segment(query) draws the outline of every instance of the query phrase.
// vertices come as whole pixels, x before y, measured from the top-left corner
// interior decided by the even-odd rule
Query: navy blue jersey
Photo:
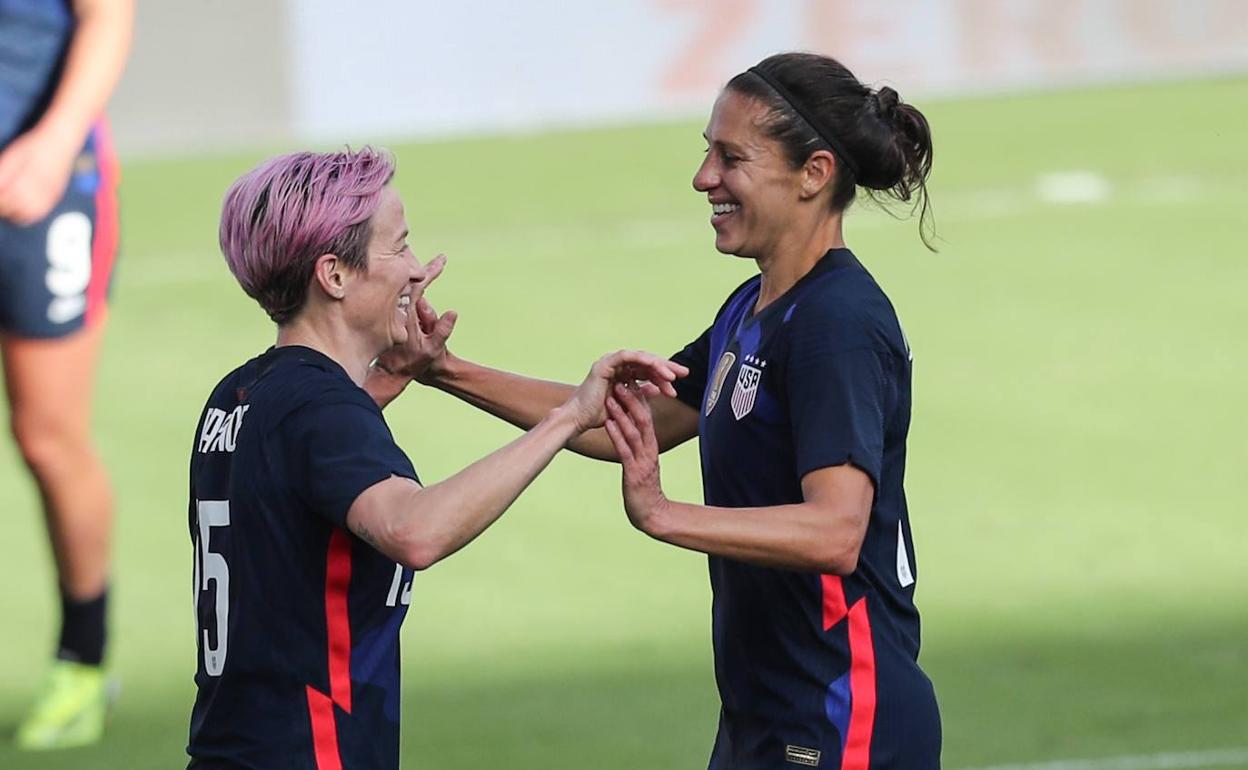
[[[194,575],[198,630],[197,696],[191,720],[188,750],[193,768],[397,769],[400,688],[398,630],[409,605],[412,573],[349,533],[344,524],[349,507],[363,490],[394,475],[417,479],[411,463],[396,445],[376,403],[331,359],[306,347],[273,348],[227,375],[214,390],[199,421],[191,461],[189,520],[195,555]]]
[[[803,502],[801,478],[816,469],[850,463],[867,473],[875,485],[875,497],[857,571],[845,577],[776,569],[710,556],[716,679],[723,704],[711,770],[766,770],[804,766],[858,770],[930,770],[939,767],[940,724],[932,686],[918,666],[919,618],[913,599],[916,570],[903,485],[906,439],[910,416],[911,361],[907,344],[889,299],[848,249],[830,252],[788,292],[755,314],[761,278],[751,278],[731,295],[708,330],[672,359],[690,367],[690,376],[676,383],[680,400],[699,410],[700,451],[706,504],[725,507],[762,507]]]
[[[43,113],[51,99],[62,70],[67,49],[74,27],[70,0],[0,0],[0,149],[33,125]]]
[[[105,121],[101,119],[91,128],[73,165],[65,192],[43,220],[24,226],[0,219],[0,331],[31,339],[63,338],[92,323],[106,307],[118,244],[117,187],[118,169]],[[0,0],[0,150],[42,118],[57,88],[76,23],[70,0]]]

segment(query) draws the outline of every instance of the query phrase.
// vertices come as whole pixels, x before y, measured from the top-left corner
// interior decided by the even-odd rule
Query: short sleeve
[[[708,361],[710,354],[711,329],[709,328],[695,340],[671,357],[671,360],[688,368],[690,373],[685,377],[678,379],[674,384],[678,400],[700,411],[708,377]]]
[[[369,487],[394,475],[418,480],[411,462],[397,445],[379,410],[347,399],[335,402],[309,404],[291,414],[281,425],[286,447],[287,469],[294,491],[312,510],[339,525],[345,525],[348,510],[358,496]]]
[[[887,353],[868,346],[847,347],[845,336],[834,332],[827,323],[814,318],[803,324],[795,317],[787,366],[788,393],[798,478],[816,469],[850,463],[866,472],[878,489],[883,461],[888,381]]]

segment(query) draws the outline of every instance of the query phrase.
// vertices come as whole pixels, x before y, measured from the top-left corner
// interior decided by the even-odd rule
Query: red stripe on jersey
[[[870,754],[876,706],[876,668],[871,627],[865,597],[855,603],[849,611],[849,620],[851,712],[847,738],[843,754],[841,770],[867,770],[870,766]]]
[[[94,128],[95,145],[94,149],[99,178],[95,202],[96,206],[90,277],[86,293],[85,324],[91,325],[102,316],[116,254],[119,236],[119,222],[116,190],[119,176],[119,166],[112,142],[107,120],[101,119]]]
[[[328,662],[331,700],[349,714],[352,710],[350,661],[351,651],[351,636],[348,606],[348,593],[352,570],[351,542],[346,532],[336,528],[331,535],[327,559],[325,598],[328,638]]]
[[[309,712],[311,720],[313,744],[317,770],[342,770],[342,766],[336,732],[336,726],[333,700],[310,686],[305,686]]]
[[[847,616],[847,610],[843,584],[840,576],[826,574],[821,576],[823,619],[823,627],[826,632]]]

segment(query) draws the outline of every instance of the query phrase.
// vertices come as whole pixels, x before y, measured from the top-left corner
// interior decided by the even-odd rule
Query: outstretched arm
[[[82,148],[91,125],[99,118],[121,75],[129,52],[132,35],[134,8],[133,0],[74,0],[75,29],[68,50],[63,72],[47,109],[35,125],[12,141],[0,154],[0,217],[23,226],[45,218],[65,192],[74,160]]]
[[[348,512],[347,525],[357,535],[390,558],[418,570],[422,570],[460,549],[495,521],[536,477],[575,431],[574,417],[569,409],[553,411],[549,418],[519,438],[441,482],[424,488],[410,479],[394,476],[367,489],[355,500]]]
[[[430,265],[430,273],[414,302],[415,311],[408,321],[409,340],[384,354],[369,371],[364,387],[383,409],[414,379],[442,390],[524,430],[532,429],[573,395],[574,385],[531,378],[484,366],[456,357],[445,347],[457,318],[454,310],[438,314],[423,295],[424,289],[442,272],[446,259],[440,254]],[[665,451],[695,436],[698,428],[698,411],[672,397],[654,399],[654,421],[661,451]],[[602,427],[594,427],[573,438],[566,448],[595,459],[619,461],[614,447]],[[688,371],[683,367],[678,368],[682,376]]]
[[[574,389],[572,385],[532,378],[483,366],[456,357],[448,352],[438,364],[430,367],[426,382],[518,427],[527,430],[540,422],[549,413],[568,398]],[[652,398],[653,422],[659,451],[665,451],[694,437],[698,428],[698,411],[671,396]],[[582,455],[601,460],[620,461],[615,447],[602,427],[587,431],[569,442],[568,448]]]
[[[347,527],[387,556],[416,569],[424,569],[460,549],[493,523],[534,479],[573,436],[602,425],[605,419],[604,401],[611,384],[644,381],[653,392],[673,392],[671,382],[681,373],[675,364],[645,352],[623,351],[606,356],[595,363],[585,381],[531,430],[519,438],[441,482],[425,488],[408,479],[393,477],[369,487],[352,503],[347,516]]]
[[[648,406],[632,392],[616,387],[607,404],[608,419],[605,427],[622,459],[625,508],[634,526],[654,538],[692,550],[779,568],[845,575],[855,571],[874,496],[874,486],[868,474],[849,464],[815,470],[802,477],[803,503],[751,508],[724,508],[670,501],[662,492],[659,469],[658,447]]]

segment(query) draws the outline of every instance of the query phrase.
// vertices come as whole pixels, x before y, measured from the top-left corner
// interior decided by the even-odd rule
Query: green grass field
[[[898,222],[863,205],[850,214],[846,239],[893,297],[915,350],[915,404],[908,485],[920,573],[917,598],[925,620],[922,662],[936,684],[945,722],[946,768],[1248,747],[1247,346],[1248,79],[1228,79],[923,104],[934,127],[936,151],[932,196],[942,243],[938,255],[923,250],[913,221]],[[559,458],[503,519],[468,549],[418,577],[404,634],[404,766],[439,770],[704,768],[718,710],[709,650],[709,591],[703,557],[651,542],[628,526],[618,501],[616,468],[569,455]],[[274,330],[232,281],[216,248],[216,220],[224,187],[265,153],[127,164],[123,181],[124,245],[98,399],[98,433],[119,495],[112,663],[125,683],[105,744],[42,757],[16,753],[8,741],[55,641],[53,577],[35,497],[11,442],[0,442],[0,504],[5,520],[0,556],[0,768],[174,768],[182,765],[195,659],[185,473],[192,430],[206,394],[222,374],[271,343]],[[699,122],[672,125],[396,147],[414,249],[423,259],[444,250],[452,261],[430,297],[462,313],[452,346],[462,356],[550,378],[578,379],[598,354],[624,345],[671,353],[704,329],[727,292],[751,273],[753,265],[714,252],[706,202],[688,184],[703,147]],[[516,434],[442,394],[412,387],[387,414],[397,436],[427,481],[443,478]],[[697,451],[689,444],[664,458],[668,494],[698,499]]]

